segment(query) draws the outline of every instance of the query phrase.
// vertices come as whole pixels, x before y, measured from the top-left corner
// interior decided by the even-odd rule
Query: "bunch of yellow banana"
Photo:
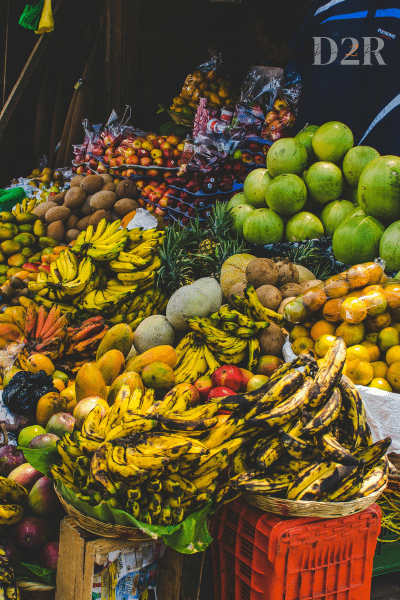
[[[14,572],[10,564],[10,560],[7,555],[4,549],[0,545],[0,600],[20,600],[20,596],[18,588],[15,579]]]
[[[86,231],[81,232],[72,248],[73,253],[79,255],[86,255],[96,261],[110,261],[116,258],[121,250],[123,250],[127,239],[127,231],[124,227],[120,229],[121,221],[117,220],[112,223],[107,223],[106,219],[102,219],[98,224],[96,230],[93,226],[89,226]]]
[[[175,380],[177,384],[186,382],[191,384],[203,375],[210,375],[222,364],[215,357],[206,343],[202,340],[193,332],[185,336],[176,348],[177,358],[177,362],[174,368]]]
[[[365,417],[365,413],[359,392],[349,379],[342,374],[347,350],[342,339],[338,337],[318,369],[310,355],[301,355],[291,364],[282,365],[259,390],[222,399],[220,405],[232,408],[237,416],[243,416],[246,427],[255,427],[261,433],[247,450],[240,449],[233,462],[234,477],[231,484],[234,489],[250,492],[271,495],[275,494],[292,500],[345,501],[366,496],[383,488],[388,480],[388,463],[385,454],[391,443],[390,437],[373,444]],[[294,368],[301,364],[307,365],[302,373]]]
[[[31,213],[37,205],[37,201],[35,197],[29,200],[28,198],[24,198],[21,203],[19,203],[13,208],[12,213],[15,216],[22,213]]]

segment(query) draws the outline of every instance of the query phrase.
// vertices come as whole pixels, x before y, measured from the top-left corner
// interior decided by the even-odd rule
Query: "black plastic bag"
[[[41,370],[36,373],[24,371],[17,372],[12,378],[8,385],[4,388],[2,398],[4,405],[11,411],[18,414],[29,414],[34,415],[36,411],[36,407],[37,403],[41,397],[50,392],[58,392],[53,385],[53,380],[51,376],[46,374],[45,370]]]

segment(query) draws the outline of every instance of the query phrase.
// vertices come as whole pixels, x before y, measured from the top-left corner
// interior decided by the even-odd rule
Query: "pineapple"
[[[184,229],[177,223],[166,229],[166,236],[159,254],[162,264],[158,273],[158,281],[157,286],[161,288],[164,292],[170,295],[182,286],[192,282],[193,278],[193,258],[189,252],[189,249],[193,242],[193,237],[190,230]]]

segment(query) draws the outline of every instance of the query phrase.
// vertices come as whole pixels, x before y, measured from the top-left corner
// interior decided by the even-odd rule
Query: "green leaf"
[[[189,126],[178,124],[173,121],[168,122],[163,124],[160,128],[160,135],[166,135],[173,134],[181,137],[187,134],[188,131],[192,128]]]
[[[21,562],[13,563],[14,572],[17,580],[22,579],[29,581],[39,581],[40,583],[44,582],[50,585],[56,585],[56,570],[45,569],[39,566]],[[36,577],[31,577],[33,573]]]
[[[50,469],[51,465],[55,463],[58,457],[58,452],[50,449],[33,449],[22,447],[17,447],[24,452],[23,453],[28,463],[34,468],[48,477],[50,474]]]

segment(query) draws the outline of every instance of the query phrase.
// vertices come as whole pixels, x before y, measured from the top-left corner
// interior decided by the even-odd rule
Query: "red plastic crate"
[[[283,518],[237,502],[224,506],[213,518],[214,541],[212,545],[214,576],[214,600],[369,600],[373,559],[377,538],[380,528],[380,508],[374,505],[361,513],[337,519]]]

